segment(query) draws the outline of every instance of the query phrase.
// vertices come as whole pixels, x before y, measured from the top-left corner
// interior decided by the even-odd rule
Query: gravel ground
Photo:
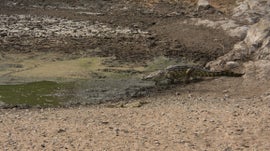
[[[256,92],[252,92],[251,89],[243,89],[236,86],[241,84],[241,80],[233,79],[222,79],[192,84],[185,87],[180,87],[176,90],[169,92],[163,92],[159,95],[130,101],[131,102],[121,106],[121,103],[113,104],[106,104],[101,106],[66,108],[28,109],[24,110],[14,109],[10,109],[0,110],[0,132],[2,137],[0,139],[1,146],[0,150],[199,150],[221,150],[225,151],[240,150],[270,150],[269,138],[270,134],[270,113],[269,92],[265,91],[259,96],[255,94],[262,90],[257,86]],[[217,84],[225,80],[227,82],[221,86]]]

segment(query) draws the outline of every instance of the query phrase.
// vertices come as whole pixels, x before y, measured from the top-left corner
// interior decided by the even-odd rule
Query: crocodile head
[[[151,81],[157,81],[155,82],[160,81],[161,81],[165,79],[166,77],[166,72],[162,70],[158,70],[158,71],[150,73],[150,74],[142,78],[142,80]]]

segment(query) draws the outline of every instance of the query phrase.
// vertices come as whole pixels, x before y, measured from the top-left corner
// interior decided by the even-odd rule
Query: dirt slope
[[[240,78],[226,78],[206,79],[202,81],[185,85],[174,85],[172,89],[161,88],[147,97],[94,106],[81,106],[66,108],[0,109],[0,150],[169,150],[227,151],[244,150],[270,150],[270,106],[269,102],[270,96],[269,82],[256,79],[248,79],[244,76]],[[88,3],[80,1],[80,7],[92,8],[93,12],[102,14],[91,16],[76,13],[80,11],[74,8],[79,6],[73,1],[58,1],[45,4],[37,0],[33,8],[33,1],[23,0],[19,3],[13,2],[7,4],[15,7],[3,7],[0,12],[5,15],[28,14],[39,16],[52,16],[74,20],[94,22],[98,21],[104,23],[109,24],[111,28],[119,26],[124,27],[138,28],[152,33],[145,37],[129,36],[121,35],[117,38],[95,36],[74,38],[66,36],[60,38],[52,34],[50,38],[38,37],[25,37],[21,39],[15,36],[4,40],[0,38],[1,46],[0,60],[3,65],[19,58],[13,58],[13,53],[22,54],[28,59],[39,56],[46,51],[56,55],[49,57],[41,58],[42,63],[50,63],[61,60],[69,60],[83,56],[114,56],[122,63],[134,62],[141,65],[159,55],[165,55],[169,57],[182,56],[204,63],[214,59],[230,50],[237,39],[232,38],[219,31],[206,28],[179,26],[175,20],[192,17],[225,17],[218,14],[195,14],[194,2],[188,7],[167,3],[159,5],[154,1],[140,7],[136,4],[125,5],[120,1],[92,1]],[[211,0],[215,7],[228,11],[236,2],[232,0],[228,1]],[[80,51],[99,47],[102,51],[94,52]],[[216,39],[219,43],[212,41]],[[66,6],[60,9],[59,6]]]

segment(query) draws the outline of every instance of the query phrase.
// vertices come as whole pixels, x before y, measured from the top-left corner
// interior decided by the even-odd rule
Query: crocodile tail
[[[217,72],[207,71],[198,71],[193,74],[200,77],[212,77],[221,76],[221,73]]]
[[[224,75],[225,76],[236,77],[240,77],[244,75],[244,73],[238,73],[226,71],[222,71]]]
[[[240,77],[245,74],[241,73],[237,73],[226,71],[221,71],[219,72],[209,72],[208,75],[210,77],[221,76],[236,77]]]
[[[222,71],[218,72],[205,70],[196,70],[192,72],[191,75],[201,77],[216,77],[221,76],[236,77],[240,77],[245,74],[240,73],[236,73],[227,71]]]

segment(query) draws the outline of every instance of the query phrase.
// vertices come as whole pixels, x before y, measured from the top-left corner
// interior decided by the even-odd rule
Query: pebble
[[[26,36],[40,38],[45,38],[50,36],[54,37],[55,36],[61,36],[84,37],[89,37],[96,36],[101,37],[105,36],[108,37],[112,37],[119,36],[119,34],[130,35],[138,34],[141,35],[145,35],[149,33],[147,32],[135,30],[123,27],[112,28],[107,25],[100,23],[94,23],[87,21],[75,21],[66,19],[62,19],[53,17],[45,17],[25,15],[0,15],[0,37],[6,37],[10,38],[15,37],[21,37]],[[11,18],[15,22],[11,22]],[[31,17],[31,20],[27,19]]]
[[[229,91],[228,90],[224,90],[223,93],[228,93]]]
[[[208,1],[209,0],[198,0],[197,5],[198,8],[208,8],[210,5]]]
[[[216,121],[214,119],[210,119],[210,122],[214,123]]]
[[[224,97],[224,99],[226,99],[230,97],[228,94],[225,94]]]
[[[233,61],[230,61],[226,62],[226,67],[228,70],[236,68],[240,66],[238,62]]]
[[[156,140],[154,141],[155,145],[158,145],[156,146],[160,145],[160,142],[158,140]]]
[[[119,136],[119,133],[120,129],[116,128],[115,130],[116,136]]]
[[[57,132],[57,133],[61,133],[66,132],[66,129],[64,129],[60,128]]]
[[[100,123],[105,125],[109,124],[109,122],[105,121],[103,121]]]

